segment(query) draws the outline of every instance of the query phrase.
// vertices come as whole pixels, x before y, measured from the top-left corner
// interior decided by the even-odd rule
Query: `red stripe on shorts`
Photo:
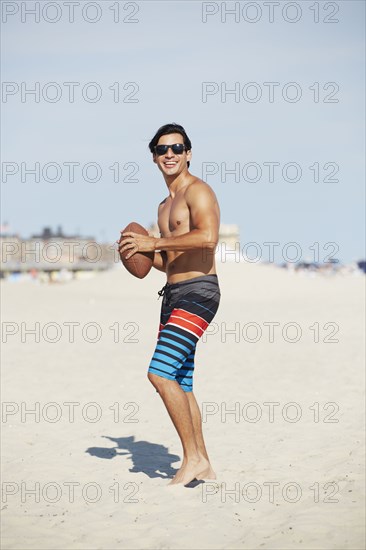
[[[171,322],[181,327],[189,330],[193,332],[198,336],[201,336],[206,329],[209,323],[199,316],[182,309],[178,308],[173,310],[172,314],[169,318],[168,323]]]

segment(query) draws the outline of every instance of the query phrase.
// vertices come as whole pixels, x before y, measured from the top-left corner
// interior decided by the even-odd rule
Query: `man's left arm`
[[[207,184],[201,185],[191,185],[187,190],[185,196],[190,215],[194,229],[184,234],[178,236],[157,238],[153,237],[140,235],[132,232],[123,233],[118,251],[131,250],[127,258],[138,252],[148,252],[156,250],[165,251],[182,251],[203,249],[204,248],[214,250],[218,242],[219,222],[219,210],[215,193]]]
[[[182,235],[164,238],[158,238],[155,244],[155,250],[176,251],[185,251],[205,248],[210,249],[214,249],[218,241],[219,221],[217,204],[217,200],[215,195],[211,188],[205,185],[201,186],[191,185],[187,190],[185,196],[190,213],[190,215],[194,229]]]

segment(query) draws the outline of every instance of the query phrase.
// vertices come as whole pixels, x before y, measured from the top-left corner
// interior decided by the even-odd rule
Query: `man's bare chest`
[[[176,197],[173,199],[169,196],[161,206],[159,210],[159,215],[158,222],[160,230],[164,234],[180,232],[185,232],[189,230],[190,212],[184,197]]]

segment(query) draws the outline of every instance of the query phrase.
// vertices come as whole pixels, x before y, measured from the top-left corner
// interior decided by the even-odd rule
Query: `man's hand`
[[[130,258],[133,255],[137,252],[151,252],[155,251],[155,244],[157,240],[155,237],[147,236],[132,232],[121,233],[121,237],[119,241],[117,241],[119,253],[129,250],[130,252],[126,255],[126,259]]]

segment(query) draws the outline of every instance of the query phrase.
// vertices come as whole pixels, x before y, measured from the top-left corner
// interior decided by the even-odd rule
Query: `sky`
[[[364,172],[365,128],[364,91],[365,5],[363,1],[312,2],[279,2],[123,1],[79,2],[2,2],[2,101],[1,105],[2,159],[1,197],[2,223],[7,222],[11,231],[27,238],[47,225],[55,230],[61,225],[65,234],[80,234],[113,244],[127,223],[134,221],[146,226],[156,221],[158,204],[167,194],[165,182],[152,160],[148,144],[158,127],[171,121],[183,124],[192,142],[191,173],[205,180],[215,190],[220,206],[222,223],[239,225],[242,250],[256,242],[264,260],[268,259],[270,243],[275,243],[276,261],[281,261],[294,242],[303,259],[325,261],[328,255],[347,263],[365,257],[365,204]]]

